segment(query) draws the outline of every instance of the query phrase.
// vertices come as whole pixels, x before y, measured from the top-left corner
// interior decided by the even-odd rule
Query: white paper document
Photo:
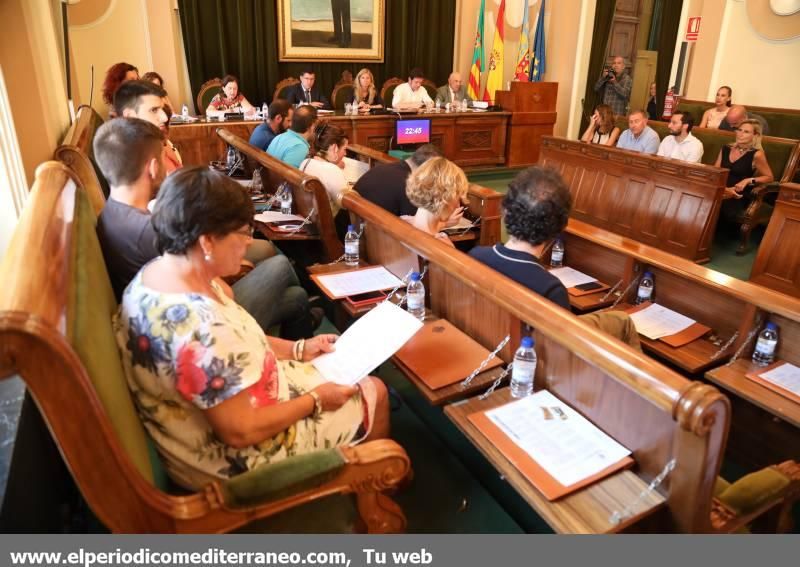
[[[371,268],[333,273],[319,276],[318,280],[321,286],[325,287],[332,298],[336,299],[374,291],[392,289],[398,286],[402,286],[403,282],[381,265]]]
[[[253,219],[265,223],[269,223],[288,222],[293,221],[300,222],[304,221],[304,217],[293,214],[284,214],[278,211],[265,211],[255,215]]]
[[[345,166],[343,172],[346,179],[349,184],[355,184],[363,174],[367,172],[370,168],[368,163],[345,157],[343,161]]]
[[[390,302],[383,302],[355,322],[335,343],[336,350],[313,359],[312,364],[326,380],[344,385],[353,385],[362,379],[396,352],[423,326],[422,322],[404,310]]]
[[[790,363],[785,363],[759,375],[763,379],[783,389],[800,396],[800,368]]]
[[[630,314],[638,333],[652,340],[656,340],[662,337],[669,336],[680,332],[684,330],[695,323],[695,320],[657,304],[653,304],[635,313]]]
[[[594,278],[570,267],[563,267],[559,268],[553,269],[548,272],[560,280],[565,287],[568,288],[583,284],[598,281]]]
[[[532,395],[486,412],[487,417],[551,476],[563,486],[568,487],[596,474],[618,462],[630,454],[628,450],[603,432],[573,409],[545,389]]]

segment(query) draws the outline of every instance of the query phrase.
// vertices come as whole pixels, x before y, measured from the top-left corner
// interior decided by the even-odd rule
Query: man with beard
[[[704,150],[702,142],[692,135],[693,119],[692,115],[686,112],[674,112],[668,125],[670,136],[666,136],[661,142],[657,154],[659,156],[694,163],[700,163]]]
[[[266,151],[273,139],[284,132],[291,126],[292,122],[293,109],[287,100],[277,99],[269,105],[268,111],[268,115],[264,117],[264,122],[257,127],[253,132],[249,140],[250,144]]]

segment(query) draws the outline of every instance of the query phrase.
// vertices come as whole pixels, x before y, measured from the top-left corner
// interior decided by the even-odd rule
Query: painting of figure
[[[280,22],[279,45],[279,60],[284,61],[383,61],[385,0],[278,0],[278,15]]]

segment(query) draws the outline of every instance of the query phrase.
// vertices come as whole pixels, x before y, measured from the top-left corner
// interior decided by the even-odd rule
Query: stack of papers
[[[800,397],[800,368],[790,363],[784,363],[770,370],[759,375],[764,380],[784,390],[786,390]]]
[[[559,279],[566,288],[571,288],[583,284],[597,281],[595,278],[569,267],[563,267],[550,270],[550,273]]]
[[[402,347],[424,324],[416,318],[390,302],[383,302],[355,322],[335,343],[336,351],[318,356],[311,364],[319,371],[326,380],[344,385],[353,385],[365,377]]]
[[[652,304],[646,308],[630,314],[638,333],[652,340],[656,340],[668,336],[676,334],[686,329],[694,324],[695,320],[657,304]]]
[[[404,285],[402,281],[382,266],[377,266],[363,269],[344,271],[331,274],[320,275],[312,277],[331,299],[337,299],[369,292],[391,289]]]
[[[629,455],[630,451],[603,432],[573,409],[545,389],[535,394],[486,412],[487,417],[552,477],[563,486],[567,487],[580,482],[597,474],[620,461]]]
[[[265,211],[254,215],[254,220],[265,223],[274,223],[297,222],[303,222],[305,217],[293,214],[284,214],[278,211]]]

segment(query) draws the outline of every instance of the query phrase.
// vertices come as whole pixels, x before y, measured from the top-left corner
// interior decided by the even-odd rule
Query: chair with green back
[[[249,523],[328,496],[354,493],[363,525],[371,532],[403,531],[405,517],[399,507],[380,492],[395,487],[410,474],[410,463],[404,450],[390,439],[370,442],[358,446],[326,450],[285,459],[225,481],[213,482],[197,492],[178,495],[168,492],[163,469],[135,409],[125,378],[111,320],[117,308],[95,230],[95,213],[73,173],[62,163],[48,161],[37,169],[36,180],[11,243],[0,268],[7,277],[0,293],[0,379],[17,374],[25,381],[79,490],[96,517],[111,531],[127,533],[175,532],[179,533],[228,532]]]

